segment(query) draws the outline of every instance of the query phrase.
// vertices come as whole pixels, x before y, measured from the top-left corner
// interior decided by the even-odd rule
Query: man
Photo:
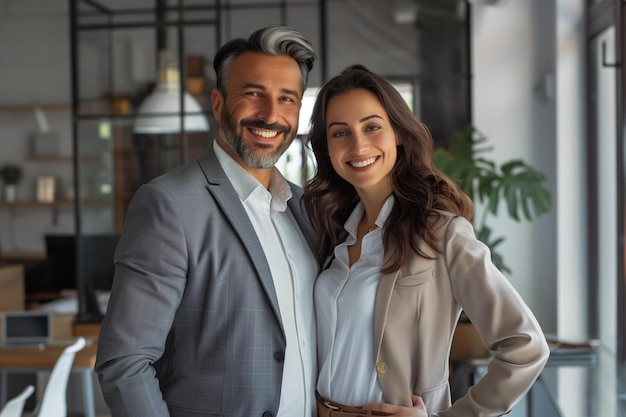
[[[102,390],[113,417],[213,416],[242,417],[309,417],[315,414],[314,390],[316,373],[314,319],[311,290],[319,267],[313,253],[315,236],[300,207],[301,190],[287,182],[273,166],[296,135],[300,104],[316,54],[308,41],[298,32],[286,27],[270,27],[253,32],[249,39],[234,39],[219,49],[214,60],[218,86],[212,93],[212,108],[219,125],[216,141],[198,160],[180,167],[140,187],[130,204],[124,232],[115,255],[116,271],[110,300],[100,334],[96,367]]]

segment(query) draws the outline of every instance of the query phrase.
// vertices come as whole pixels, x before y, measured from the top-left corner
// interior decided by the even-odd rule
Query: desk
[[[0,347],[0,382],[2,386],[0,393],[0,405],[6,404],[6,392],[9,373],[32,373],[38,371],[51,371],[66,345],[53,342],[52,344],[41,349],[34,347],[10,347],[4,346]],[[84,413],[85,417],[95,417],[95,411],[93,377],[93,368],[96,358],[97,344],[95,338],[89,338],[85,347],[76,354],[71,373],[80,373],[82,381]]]
[[[611,416],[626,417],[613,413],[598,414],[593,408],[598,399],[597,392],[589,391],[588,386],[597,389],[600,381],[596,372],[599,366],[599,357],[598,349],[593,345],[556,344],[550,341],[551,354],[545,366],[534,385],[530,389],[523,401],[513,408],[511,416],[568,417],[602,417]],[[485,375],[491,356],[451,361],[455,370],[451,382],[453,401],[465,394],[468,388]],[[562,391],[563,380],[560,385],[557,377],[563,370],[573,369],[577,370],[584,384],[583,389],[575,395],[571,395],[571,391]],[[576,398],[578,407],[575,412],[568,412],[567,406]],[[569,378],[565,383],[575,383],[574,378]]]

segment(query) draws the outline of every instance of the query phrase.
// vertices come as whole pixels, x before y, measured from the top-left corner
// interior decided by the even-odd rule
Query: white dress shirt
[[[244,207],[260,241],[271,271],[277,296],[286,342],[284,366],[278,417],[310,417],[316,415],[315,388],[316,357],[315,318],[313,307],[313,288],[318,268],[316,260],[292,213],[288,210],[287,202],[292,196],[290,186],[277,169],[273,170],[268,191],[225,152],[215,141],[213,146],[220,164],[231,181]]]
[[[375,223],[379,227],[363,236],[360,258],[349,267],[348,247],[356,242],[357,227],[364,213],[362,203],[357,205],[346,222],[344,227],[349,234],[345,241],[336,247],[334,252],[335,256],[329,268],[321,273],[315,284],[315,306],[317,318],[318,357],[320,371],[317,386],[320,395],[346,405],[359,406],[367,403],[384,401],[382,390],[379,385],[376,372],[373,339],[373,317],[376,293],[384,260],[382,237],[382,228],[393,206],[393,197],[389,197],[384,204]]]

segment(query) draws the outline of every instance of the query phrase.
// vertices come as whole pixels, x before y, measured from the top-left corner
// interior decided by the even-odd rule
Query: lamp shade
[[[154,134],[181,133],[181,125],[180,78],[178,68],[169,50],[162,50],[160,56],[159,81],[155,89],[144,101],[139,108],[134,123],[133,129],[135,133]],[[189,93],[184,92],[183,96],[184,104],[184,130],[190,132],[204,132],[209,131],[209,125],[200,105]]]
[[[138,111],[138,115],[135,120],[133,129],[135,133],[152,134],[157,134],[178,133],[181,131],[180,112],[180,99],[178,91],[170,91],[159,86],[151,95],[147,97],[141,105]],[[185,109],[184,122],[184,130],[190,132],[204,132],[209,131],[209,125],[202,109],[199,104],[189,93],[184,92],[184,105]]]

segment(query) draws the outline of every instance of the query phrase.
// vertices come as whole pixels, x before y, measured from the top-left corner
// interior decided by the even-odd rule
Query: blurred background
[[[0,265],[24,267],[23,308],[38,308],[73,296],[71,307],[59,307],[76,315],[76,323],[98,324],[106,307],[106,292],[110,286],[113,250],[123,228],[126,206],[139,185],[174,167],[197,157],[215,137],[215,123],[210,106],[210,94],[215,82],[212,58],[220,44],[269,24],[293,25],[311,40],[319,55],[306,90],[298,137],[278,165],[286,177],[302,185],[315,169],[304,143],[310,109],[321,82],[352,64],[360,63],[391,81],[432,133],[436,146],[448,151],[455,136],[471,127],[484,137],[481,156],[498,165],[519,159],[543,176],[543,184],[550,193],[552,207],[543,214],[515,220],[501,201],[496,214],[489,213],[489,228],[503,239],[496,249],[507,265],[507,276],[536,315],[546,334],[553,339],[593,347],[594,355],[549,368],[542,377],[544,403],[525,402],[517,415],[558,416],[625,416],[626,395],[626,290],[624,268],[624,145],[626,118],[624,99],[625,2],[616,0],[25,0],[0,0]],[[486,204],[476,199],[478,219],[486,215]]]

